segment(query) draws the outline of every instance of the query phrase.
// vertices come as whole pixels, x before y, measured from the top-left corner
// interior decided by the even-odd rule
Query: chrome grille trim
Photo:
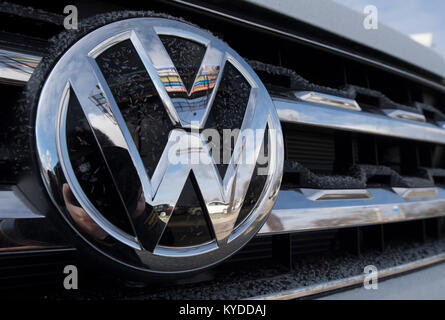
[[[273,98],[280,120],[283,122],[295,123],[322,127],[380,135],[443,144],[445,143],[445,129],[436,125],[429,123],[423,123],[415,121],[408,121],[383,115],[357,111],[325,105],[318,103],[310,102],[294,99],[289,99],[278,97]]]
[[[405,199],[412,199],[429,198],[438,196],[438,192],[437,188],[393,188],[393,190]]]
[[[426,122],[426,119],[424,115],[414,113],[405,111],[404,110],[390,109],[384,109],[383,112],[390,117],[406,120],[411,121],[423,122],[422,123]]]
[[[318,92],[299,91],[301,92],[295,92],[295,96],[300,99],[304,101],[335,106],[352,110],[361,111],[361,108],[355,100],[331,95]]]
[[[33,208],[31,204],[27,203],[28,202],[23,195],[20,190],[16,187],[11,187],[10,189],[4,190],[6,189],[0,190],[0,201],[1,205],[0,212],[0,220],[9,218],[13,219],[36,218],[42,218],[45,216]]]
[[[371,198],[365,199],[347,199],[331,201],[314,201],[307,197],[301,189],[289,190],[281,190],[270,216],[258,234],[265,235],[303,231],[312,231],[336,228],[395,222],[445,216],[445,188],[424,188],[427,189],[437,189],[437,195],[428,199],[420,197],[409,198],[384,188],[368,188]],[[418,192],[419,188],[405,188],[405,193]]]
[[[332,190],[328,189],[324,190],[314,189],[303,189],[302,187],[301,191],[307,198],[314,201],[327,200],[342,200],[363,199],[367,199],[372,197],[368,190],[364,189],[352,189]]]
[[[24,84],[28,81],[37,65],[41,61],[41,57],[36,56],[17,52],[8,50],[0,49],[0,82],[9,83]]]

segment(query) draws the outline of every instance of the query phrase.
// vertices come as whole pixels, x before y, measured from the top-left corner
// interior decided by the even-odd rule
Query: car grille
[[[434,76],[418,71],[427,81],[422,81],[324,50],[228,20],[188,11],[185,7],[176,8],[156,3],[152,6],[174,14],[188,14],[193,22],[204,25],[226,41],[248,61],[266,85],[275,103],[283,127],[285,146],[285,163],[283,181],[278,199],[269,219],[257,237],[229,261],[238,262],[255,259],[276,259],[291,266],[293,257],[340,249],[350,250],[359,253],[369,247],[384,249],[386,242],[408,238],[423,241],[429,237],[441,237],[445,212],[445,153],[445,89]],[[0,138],[0,182],[8,189],[16,183],[20,173],[9,170],[15,161],[10,150],[11,133],[10,126],[16,124],[14,109],[23,86],[47,49],[50,38],[62,30],[62,15],[3,3],[0,7],[1,24],[0,49],[0,90],[4,99],[2,111]],[[17,213],[4,212],[0,211],[0,220],[21,218]],[[44,219],[42,215],[34,210],[23,217],[29,219]]]

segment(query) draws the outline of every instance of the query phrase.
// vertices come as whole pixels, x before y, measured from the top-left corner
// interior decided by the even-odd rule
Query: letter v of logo
[[[262,226],[275,201],[281,179],[283,162],[283,144],[280,123],[273,103],[263,84],[247,63],[234,51],[224,43],[208,33],[186,23],[160,18],[137,18],[114,22],[91,32],[70,47],[53,68],[42,90],[37,108],[36,138],[44,180],[51,195],[66,219],[90,244],[118,260],[152,272],[181,272],[210,265],[223,259],[243,246]],[[199,200],[209,223],[213,240],[191,246],[168,246],[160,244],[190,176],[199,192]],[[239,134],[233,143],[230,159],[221,172],[204,132],[209,126],[220,131],[224,129],[239,129]],[[266,175],[261,184],[253,206],[247,210],[244,205],[263,146],[268,156]],[[181,58],[189,53],[183,47],[201,48],[202,56],[193,74],[184,75],[184,70],[189,68]],[[146,121],[161,113],[166,116],[150,123],[163,123],[156,132],[146,128]],[[117,253],[100,244],[109,237],[118,243]],[[143,130],[150,132],[163,139],[140,139]],[[191,230],[184,228],[168,236],[179,238]],[[130,59],[140,61],[140,68],[128,67]],[[129,115],[133,111],[138,114],[138,121],[132,121]],[[124,109],[123,103],[139,104],[139,109],[133,106]],[[53,121],[54,126],[44,125],[42,119]],[[159,104],[144,102],[159,98]],[[147,75],[145,82],[137,82],[143,75]],[[225,77],[230,73],[234,74],[229,82]],[[231,101],[246,101],[245,106]],[[60,165],[61,172],[53,172]],[[189,209],[185,215],[194,215]],[[85,225],[86,216],[91,222]],[[229,109],[229,104],[237,106]]]

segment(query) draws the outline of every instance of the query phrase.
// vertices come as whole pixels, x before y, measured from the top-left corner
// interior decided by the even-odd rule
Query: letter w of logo
[[[231,52],[222,50],[216,41],[197,35],[194,40],[206,46],[206,51],[191,88],[187,90],[159,37],[164,34],[188,38],[190,35],[166,28],[158,27],[142,30],[136,25],[126,32],[108,37],[105,35],[102,43],[86,52],[84,56],[73,56],[66,79],[60,79],[66,83],[62,104],[65,116],[70,92],[75,94],[94,134],[100,148],[111,142],[113,146],[125,151],[127,163],[140,179],[134,182],[140,185],[147,206],[155,207],[162,206],[174,208],[190,173],[195,177],[212,225],[218,247],[224,246],[228,242],[244,200],[261,148],[264,135],[259,139],[249,139],[248,131],[264,131],[267,125],[272,129],[271,106],[273,105],[265,90],[259,90],[254,77],[236,60]],[[171,131],[168,141],[151,178],[148,175],[136,145],[112,93],[96,61],[97,57],[108,48],[123,40],[130,40],[152,81],[173,124],[177,128]],[[251,87],[250,94],[240,132],[224,177],[220,176],[213,159],[207,141],[200,131],[203,127],[208,116],[221,80],[222,70],[228,62],[242,74]],[[162,222],[162,228],[147,231],[153,233],[149,238],[139,234],[135,237],[117,232],[115,227],[98,211],[85,195],[77,181],[70,181],[74,186],[73,191],[85,209],[102,228],[119,240],[126,237],[125,243],[138,249],[153,251],[158,243],[169,220],[172,210],[155,218]],[[122,164],[114,166],[107,153],[101,152],[112,177],[116,177],[122,170]],[[139,217],[135,217],[127,205],[128,215],[133,225],[140,223]],[[67,140],[64,125],[61,120],[62,125],[59,131],[63,142]],[[199,155],[200,162],[195,163],[182,159]],[[61,147],[62,157],[68,160],[68,153],[62,143]],[[116,184],[120,197],[124,194],[123,186]],[[269,130],[269,141],[274,141],[274,130]],[[274,161],[275,152],[269,152],[269,162]],[[72,177],[73,168],[68,162],[66,167]],[[217,203],[217,209],[208,206]],[[255,161],[238,161],[251,158]],[[172,162],[172,156],[180,161]],[[140,232],[140,228],[134,228]]]

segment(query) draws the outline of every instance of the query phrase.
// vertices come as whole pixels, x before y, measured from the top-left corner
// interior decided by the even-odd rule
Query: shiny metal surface
[[[52,249],[68,246],[57,234],[57,233],[48,222],[43,213],[38,211],[26,198],[20,190],[15,186],[3,186],[0,190],[0,202],[2,205],[0,209],[0,254],[21,251]]]
[[[439,195],[438,189],[436,188],[393,188],[394,191],[405,199],[411,199],[415,198],[419,200],[420,199],[424,198],[428,199],[432,197],[435,197]]]
[[[33,55],[25,54],[8,50],[0,49],[0,82],[13,83],[25,83],[28,81],[34,70],[37,66],[41,59],[41,58]]]
[[[361,284],[363,284],[365,277],[370,274],[362,274],[359,275],[341,279],[299,288],[292,289],[250,298],[246,300],[288,300],[301,298],[345,288]],[[379,280],[421,268],[445,261],[445,254],[440,254],[404,264],[384,269],[378,271]]]
[[[313,92],[301,91],[299,92],[295,92],[295,96],[300,99],[305,101],[329,105],[359,111],[361,111],[361,109],[357,102],[354,100],[336,96],[331,95],[318,92]]]
[[[43,180],[54,202],[73,229],[101,253],[125,265],[145,271],[161,273],[189,271],[211,265],[234,253],[255,235],[265,221],[276,199],[281,181],[283,161],[283,143],[280,123],[272,101],[262,83],[247,63],[224,43],[204,31],[184,23],[160,18],[134,18],[109,24],[88,34],[72,46],[60,59],[51,72],[42,90],[37,110],[36,139]],[[103,52],[128,39],[133,45],[158,94],[174,128],[170,133],[168,141],[153,174],[149,176],[121,111],[97,61]],[[218,89],[222,67],[230,63],[245,79],[251,88],[239,138],[236,142],[224,176],[217,171],[206,139],[198,129],[203,127]],[[197,245],[183,247],[159,245],[188,177],[192,172],[202,197],[214,235],[214,240]],[[166,34],[194,41],[206,45],[206,51],[191,91],[186,90],[176,69],[158,37]],[[103,158],[105,170],[111,178],[108,188],[115,189],[116,195],[105,200],[123,208],[109,207],[109,213],[98,209],[102,201],[89,197],[79,181],[78,174],[88,173],[91,164],[81,157],[83,147],[72,153],[73,137],[81,145],[98,145],[97,157]],[[261,143],[254,143],[242,137],[249,130],[264,130],[267,126],[269,130],[267,143],[269,157],[268,172],[261,195],[250,213],[234,228],[256,165],[238,159],[259,157]],[[206,70],[214,71],[204,90],[204,103],[195,104],[193,89]],[[114,214],[129,222],[129,227],[119,227],[110,220]],[[140,194],[135,198],[127,198],[129,182]],[[187,108],[178,106],[177,95],[171,95],[172,90],[182,92],[181,103],[186,102]],[[173,89],[164,79],[166,74],[177,82]],[[82,118],[87,119],[84,128],[71,122]],[[202,162],[194,163],[186,160],[194,156],[201,157]],[[92,135],[89,141],[74,135],[86,133]],[[178,163],[169,162],[169,154],[178,155]],[[76,168],[72,161],[85,161]]]
[[[35,218],[0,218],[0,255],[21,252],[39,250],[53,250],[65,248],[69,246],[64,240],[59,237],[57,233],[48,222],[45,218]]]
[[[311,103],[298,100],[286,99],[275,97],[273,98],[280,120],[284,122],[298,123],[335,129],[353,131],[365,133],[395,137],[443,144],[445,140],[445,130],[441,127],[428,123],[424,123],[393,118],[387,116],[364,112],[359,112],[316,103]]]
[[[351,189],[337,190],[333,190],[325,189],[327,190],[311,189],[306,189],[302,188],[301,191],[307,198],[314,201],[323,200],[339,200],[362,199],[366,199],[371,198],[371,194],[365,189]]]
[[[169,104],[173,105],[177,112],[179,120],[183,128],[194,128],[198,129],[203,128],[216,95],[225,62],[229,57],[221,49],[220,44],[207,38],[198,36],[189,32],[175,28],[163,27],[154,27],[155,34],[150,36],[146,31],[140,33],[142,37],[141,42],[155,46],[157,49],[148,51],[148,57],[156,70],[156,72],[171,100]],[[190,90],[186,88],[162,44],[158,39],[158,35],[165,35],[177,37],[194,41],[206,47],[206,52],[194,80]],[[171,79],[175,79],[177,83],[173,86],[170,85]],[[160,42],[157,44],[153,44],[155,40]],[[205,86],[199,85],[204,82]],[[170,99],[163,99],[167,101]]]
[[[411,121],[423,122],[422,123],[426,122],[426,119],[424,115],[414,113],[405,111],[404,110],[390,109],[381,110],[390,117],[406,120]]]
[[[5,219],[10,218],[14,219],[27,218],[37,218],[44,217],[44,215],[34,208],[29,202],[18,188],[14,186],[10,187],[3,187],[0,191],[0,201],[2,205],[0,209],[0,219]]]
[[[405,221],[409,220],[445,216],[445,189],[436,187],[437,195],[430,197],[420,194],[418,189],[405,189],[402,195],[386,189],[371,188],[367,190],[371,196],[367,199],[358,199],[322,201],[315,201],[311,199],[312,195],[307,190],[303,191],[299,189],[293,190],[281,190],[271,214],[259,234],[267,234],[317,230],[374,224]],[[409,194],[413,192],[416,197],[403,198],[405,194]],[[431,187],[428,192],[430,196]]]

